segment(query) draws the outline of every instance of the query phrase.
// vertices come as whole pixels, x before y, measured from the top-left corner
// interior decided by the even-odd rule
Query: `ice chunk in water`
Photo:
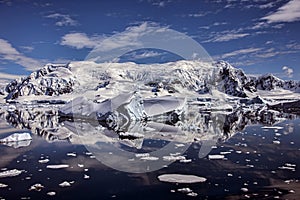
[[[164,182],[179,183],[194,183],[205,182],[207,180],[206,178],[193,175],[174,174],[164,174],[164,175],[157,176],[159,180]]]
[[[20,175],[23,171],[24,170],[13,169],[12,170],[8,170],[6,171],[0,172],[0,178],[11,177],[17,176]]]
[[[31,142],[32,138],[30,134],[28,133],[15,133],[7,137],[0,140],[0,143],[2,143],[8,146],[10,146],[16,148],[27,146],[29,146]]]

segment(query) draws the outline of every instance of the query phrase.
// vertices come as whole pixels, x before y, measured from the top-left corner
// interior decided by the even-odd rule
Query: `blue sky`
[[[88,0],[84,1],[74,0],[70,1],[64,0],[56,1],[0,0],[0,79],[6,79],[13,78],[17,75],[25,75],[47,63],[66,63],[73,60],[84,60],[92,49],[114,34],[126,32],[130,37],[140,31],[144,31],[154,26],[161,28],[166,27],[186,34],[202,45],[214,60],[226,60],[236,67],[241,68],[249,74],[257,74],[272,73],[283,79],[300,79],[300,69],[299,65],[300,57],[300,0],[193,0],[166,0],[162,1],[148,0],[107,0]],[[143,56],[157,56],[155,52],[142,53]],[[132,42],[125,40],[121,42]]]

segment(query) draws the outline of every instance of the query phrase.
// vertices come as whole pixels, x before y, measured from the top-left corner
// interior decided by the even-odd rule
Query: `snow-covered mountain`
[[[2,93],[6,93],[7,95],[5,98],[8,100],[16,99],[21,96],[26,96],[35,95],[40,96],[45,95],[49,96],[56,95],[56,96],[67,93],[71,93],[76,82],[72,73],[69,69],[67,65],[62,65],[48,64],[44,66],[44,67],[37,71],[33,72],[27,77],[14,80],[7,85]]]
[[[219,84],[225,93],[234,96],[242,97],[246,97],[246,91],[253,93],[259,90],[265,90],[270,91],[276,89],[281,89],[288,90],[299,93],[300,91],[300,82],[291,80],[287,81],[280,79],[271,74],[267,74],[256,77],[247,75],[240,69],[235,68],[227,62],[223,61],[220,61],[214,64],[220,68],[220,84]]]
[[[236,69],[228,63],[224,61],[217,62],[212,64],[195,61],[180,61],[162,64],[143,65],[132,63],[104,63],[98,64],[87,61],[73,62],[65,65],[48,64],[41,69],[32,73],[27,77],[15,80],[9,83],[4,89],[0,90],[0,94],[7,100],[19,100],[22,96],[24,100],[29,96],[33,99],[37,99],[48,96],[62,96],[68,94],[75,94],[88,95],[88,93],[95,97],[112,97],[122,91],[131,91],[138,88],[142,93],[148,96],[181,95],[202,94],[209,93],[212,89],[216,89],[228,95],[239,97],[247,97],[248,92],[253,93],[259,90],[269,90],[280,89],[289,90],[293,92],[300,92],[300,82],[294,81],[284,81],[270,74],[263,75],[258,77],[247,76],[241,69]]]

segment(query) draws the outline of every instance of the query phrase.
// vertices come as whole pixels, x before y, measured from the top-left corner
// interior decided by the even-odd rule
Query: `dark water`
[[[23,174],[13,177],[0,178],[0,183],[8,185],[8,187],[0,188],[0,197],[4,199],[250,199],[299,199],[300,193],[300,169],[300,119],[284,120],[275,126],[283,127],[283,129],[263,128],[261,124],[251,125],[235,133],[225,141],[219,141],[209,154],[224,154],[226,159],[211,160],[207,157],[198,159],[198,152],[201,144],[193,143],[183,155],[188,159],[192,159],[192,162],[184,163],[177,161],[159,170],[153,172],[137,174],[118,171],[106,166],[90,155],[84,145],[72,144],[65,140],[52,142],[34,134],[32,135],[33,139],[29,146],[17,148],[0,145],[0,165],[1,171],[12,169],[24,170]],[[160,182],[157,176],[170,173],[195,175],[207,178],[207,181],[202,183],[184,184]],[[1,139],[10,133],[21,132],[31,132],[27,129],[19,129],[11,128],[5,121],[1,122]],[[64,169],[49,169],[45,167],[50,164],[63,164],[69,164],[69,167]],[[190,188],[198,196],[192,197],[177,189]],[[30,187],[37,183],[43,184],[44,188],[40,191],[29,190]],[[70,187],[60,187],[59,184],[65,181],[72,182]],[[50,160],[47,164],[37,162],[46,158]],[[46,193],[55,191],[55,196],[50,196]]]

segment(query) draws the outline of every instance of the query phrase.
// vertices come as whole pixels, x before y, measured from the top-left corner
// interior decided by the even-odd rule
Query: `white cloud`
[[[61,45],[69,46],[77,49],[88,48],[93,48],[99,44],[101,39],[97,36],[89,37],[84,33],[71,33],[64,35],[62,38]]]
[[[265,20],[269,23],[286,22],[290,22],[299,21],[300,19],[300,0],[292,0],[290,1],[281,7],[276,11],[260,19]]]
[[[245,33],[229,33],[229,34],[221,36],[220,36],[213,41],[217,42],[221,42],[233,40],[245,37],[251,34]]]
[[[282,69],[284,73],[288,78],[292,78],[293,76],[293,71],[294,73],[293,69],[286,66],[283,66]]]
[[[271,8],[274,7],[274,2],[268,2],[270,3],[259,5],[258,7],[261,9]]]
[[[243,38],[250,35],[249,33],[239,33],[239,31],[238,31],[232,30],[234,31],[225,31],[217,33],[214,33],[212,37],[209,39],[205,41],[203,41],[204,43],[209,42],[225,42],[238,39]]]
[[[0,73],[0,80],[11,80],[16,79],[20,77],[19,75],[9,74],[1,72]]]
[[[164,52],[161,53],[153,51],[147,51],[140,53],[136,53],[135,51],[126,55],[132,59],[141,59],[155,57],[161,56],[165,54]]]
[[[76,20],[72,19],[70,15],[68,15],[57,13],[53,13],[55,14],[51,14],[44,17],[49,18],[51,18],[57,20],[55,24],[55,25],[60,26],[74,26],[78,25],[78,22]]]
[[[221,58],[225,59],[223,58],[233,57],[235,56],[247,54],[256,52],[261,50],[261,48],[249,48],[245,49],[242,49],[227,53],[222,55]]]
[[[3,39],[0,39],[0,59],[3,60],[10,61],[25,67],[26,69],[30,70],[34,70],[40,67],[41,65],[40,61],[34,59],[29,57],[27,57],[18,51],[7,41]]]
[[[161,27],[155,23],[145,22],[138,25],[129,26],[123,32],[117,33],[112,37],[98,36],[89,36],[84,33],[71,33],[67,34],[62,37],[61,45],[69,46],[77,49],[88,48],[101,47],[101,51],[109,51],[113,49],[130,46],[135,46],[140,44],[139,40],[143,35],[156,32],[161,32],[167,29],[167,27]]]

